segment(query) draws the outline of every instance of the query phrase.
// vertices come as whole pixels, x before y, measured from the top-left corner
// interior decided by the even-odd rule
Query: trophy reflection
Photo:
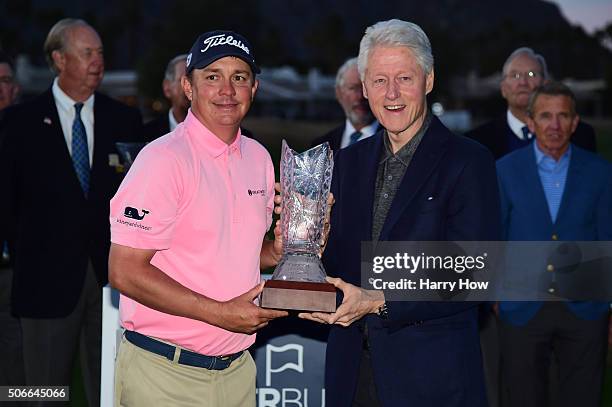
[[[292,150],[283,139],[280,170],[281,176],[282,211],[280,218],[283,243],[283,255],[273,274],[272,279],[266,282],[261,299],[261,306],[267,308],[310,311],[332,312],[336,311],[336,288],[325,280],[326,274],[319,256],[322,241],[333,167],[333,152],[327,142],[299,154]]]

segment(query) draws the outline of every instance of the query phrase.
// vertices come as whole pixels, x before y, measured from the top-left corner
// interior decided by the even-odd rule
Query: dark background
[[[49,28],[63,17],[82,17],[100,32],[105,48],[107,70],[134,69],[138,72],[138,91],[143,98],[161,98],[160,84],[165,64],[174,55],[188,51],[198,34],[215,29],[232,29],[244,34],[252,43],[258,63],[265,67],[288,65],[305,74],[310,67],[318,67],[324,74],[333,74],[346,58],[357,54],[359,41],[366,27],[380,20],[399,18],[420,24],[430,38],[435,55],[436,83],[432,99],[445,100],[450,106],[462,107],[468,102],[452,90],[451,81],[473,73],[480,77],[491,75],[499,71],[503,62],[511,51],[521,46],[530,46],[544,55],[555,78],[596,79],[605,78],[607,87],[599,92],[604,104],[598,115],[612,113],[612,52],[599,44],[605,38],[612,39],[612,24],[590,36],[580,26],[572,26],[562,15],[557,5],[539,0],[492,1],[488,0],[439,0],[419,1],[391,0],[374,2],[369,0],[300,1],[296,0],[208,0],[204,1],[116,0],[80,2],[66,0],[48,1],[27,0],[15,1],[0,1],[0,44],[10,55],[27,54],[34,65],[45,66],[42,45]],[[504,105],[498,97],[483,105],[496,109]],[[475,106],[476,113],[490,113],[479,106]]]

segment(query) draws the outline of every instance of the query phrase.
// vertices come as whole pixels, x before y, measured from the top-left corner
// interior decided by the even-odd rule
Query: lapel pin
[[[429,196],[427,199],[429,201],[431,201],[435,198],[433,196]]]
[[[44,123],[48,125],[51,125],[52,123],[51,119],[49,117],[45,117],[43,120]]]

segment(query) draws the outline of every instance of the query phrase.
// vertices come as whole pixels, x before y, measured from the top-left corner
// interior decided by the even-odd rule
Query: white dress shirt
[[[58,78],[56,77],[52,86],[52,92],[57,109],[61,126],[69,153],[72,157],[72,128],[76,112],[74,106],[77,102],[70,98],[60,87],[58,83]],[[90,168],[93,164],[94,128],[94,95],[92,94],[83,104],[81,111],[81,119],[84,125],[86,131]]]
[[[341,142],[340,148],[344,148],[350,145],[350,137],[356,130],[348,119],[346,119],[345,127]],[[374,121],[360,130],[362,134],[358,140],[359,141],[363,140],[375,134],[378,129],[379,124],[377,120]]]
[[[507,111],[507,122],[509,126],[513,132],[520,140],[524,140],[524,136],[522,130],[523,127],[527,124],[521,121],[513,115],[509,109]],[[532,137],[530,138],[533,138],[533,134]]]
[[[178,123],[173,114],[173,110],[171,107],[168,112],[169,122],[169,130],[170,132],[174,131],[178,124]]]

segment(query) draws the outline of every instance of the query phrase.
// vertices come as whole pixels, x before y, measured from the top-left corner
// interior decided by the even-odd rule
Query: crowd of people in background
[[[508,106],[505,112],[461,136],[452,135],[428,109],[426,97],[434,85],[434,59],[427,35],[415,24],[392,20],[368,27],[357,57],[349,58],[336,72],[335,94],[346,121],[314,141],[313,146],[327,141],[339,157],[332,187],[336,200],[331,217],[330,240],[322,260],[347,304],[337,315],[303,314],[306,319],[333,325],[328,346],[326,385],[329,405],[394,405],[521,406],[600,406],[609,334],[609,304],[602,302],[536,302],[481,304],[420,304],[389,302],[359,287],[359,243],[364,240],[504,240],[517,241],[612,240],[612,168],[597,152],[595,129],[580,118],[574,94],[567,86],[552,80],[544,57],[529,47],[516,48],[501,65],[500,91]],[[0,266],[0,385],[70,385],[74,361],[79,358],[89,406],[100,405],[101,288],[109,282],[110,216],[119,217],[135,201],[144,208],[143,195],[174,202],[172,208],[159,204],[160,212],[147,216],[164,233],[151,237],[127,236],[128,224],[113,224],[113,282],[133,311],[143,305],[174,316],[154,322],[121,317],[130,333],[123,342],[147,349],[147,338],[157,337],[210,356],[229,355],[242,365],[252,363],[240,352],[250,344],[247,336],[284,312],[260,311],[249,326],[240,325],[227,308],[195,315],[187,300],[194,292],[182,290],[147,267],[156,252],[168,249],[170,240],[179,239],[186,251],[154,264],[184,283],[192,277],[182,275],[178,265],[197,264],[189,250],[192,230],[185,225],[176,238],[167,223],[181,223],[190,207],[177,198],[186,186],[171,177],[164,186],[150,186],[150,180],[194,170],[188,165],[200,146],[193,140],[184,145],[169,139],[183,133],[211,138],[200,147],[215,158],[227,149],[225,168],[254,183],[263,178],[267,195],[274,195],[268,156],[252,138],[240,124],[256,94],[258,69],[250,50],[226,44],[193,54],[207,38],[228,34],[246,44],[247,40],[232,32],[205,33],[193,46],[192,52],[172,58],[165,69],[162,89],[170,107],[167,113],[143,126],[141,113],[97,91],[104,74],[103,42],[94,28],[81,19],[62,19],[52,27],[42,48],[55,77],[46,92],[20,104],[13,60],[0,51],[0,240],[3,256]],[[242,226],[238,217],[229,225],[215,225],[223,236],[210,240],[220,251],[201,258],[204,264],[238,250],[224,233],[243,236],[249,244],[249,264],[275,265],[279,255],[270,241],[258,246],[271,221],[273,201],[261,202],[256,232]],[[217,342],[190,348],[191,338],[183,332],[164,335],[180,317],[208,324],[202,335],[220,335]],[[116,142],[151,142],[140,163],[125,180]],[[259,291],[256,266],[251,276],[237,286],[253,300]],[[216,123],[216,110],[221,103],[240,106],[239,114]],[[224,202],[223,207],[205,206],[220,216],[233,217],[233,201]],[[254,166],[251,173],[232,157],[236,150]],[[218,167],[200,170],[211,177],[223,178]],[[233,403],[240,404],[253,394],[236,392]],[[238,385],[249,385],[251,374],[245,369]],[[165,372],[152,385],[163,393]],[[132,390],[133,397],[144,397],[148,389]],[[228,75],[231,85],[212,84]],[[252,313],[242,300],[231,304]],[[226,340],[237,346],[220,345],[222,354],[214,347]],[[421,176],[434,173],[437,184]],[[160,283],[156,286],[141,283],[148,278]],[[461,368],[461,377],[446,381]],[[438,330],[426,330],[432,320]],[[418,355],[429,351],[427,362]],[[108,206],[115,195],[112,215]],[[453,342],[437,340],[442,334]]]

